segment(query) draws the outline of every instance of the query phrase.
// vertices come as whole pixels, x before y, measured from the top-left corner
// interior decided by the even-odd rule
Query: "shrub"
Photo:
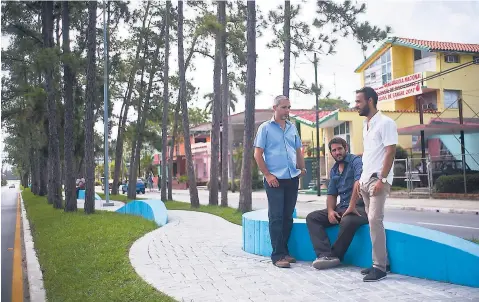
[[[391,185],[399,187],[407,188],[407,184],[405,178],[398,178],[401,177],[405,177],[406,173],[406,168],[404,162],[396,162],[394,165],[394,175],[393,184]]]
[[[436,181],[435,188],[438,193],[464,193],[464,179],[462,173],[457,175],[447,175],[449,176],[444,175],[439,177]],[[467,189],[468,193],[476,192],[479,191],[479,174],[470,174],[466,176],[466,181]]]
[[[1,181],[1,186],[6,186],[8,184],[7,180],[3,179]]]
[[[188,179],[187,175],[183,175],[178,177],[178,182],[181,183],[185,183],[189,180]]]

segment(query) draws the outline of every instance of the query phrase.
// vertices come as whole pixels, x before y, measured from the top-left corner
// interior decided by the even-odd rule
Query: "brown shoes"
[[[277,261],[273,264],[276,266],[280,268],[290,268],[291,266],[290,267],[290,262],[286,261],[288,260],[282,259]]]
[[[275,262],[274,265],[281,268],[290,268],[291,266],[290,264],[292,263],[296,263],[296,259],[288,255],[282,259]]]
[[[296,263],[296,259],[288,255],[284,257],[284,260],[288,261],[290,263]]]

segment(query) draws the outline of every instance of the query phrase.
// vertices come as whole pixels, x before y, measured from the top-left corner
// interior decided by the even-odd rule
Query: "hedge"
[[[462,174],[452,175],[445,176],[445,175],[441,176],[437,179],[435,184],[436,192],[441,193],[464,193],[464,178]],[[479,191],[479,174],[467,174],[466,177],[466,181],[467,189],[468,193],[471,193]]]

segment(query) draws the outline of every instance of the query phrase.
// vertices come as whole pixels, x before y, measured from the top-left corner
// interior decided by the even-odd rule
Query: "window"
[[[422,54],[420,50],[414,49],[414,60],[416,61],[422,59]]]
[[[366,86],[370,86],[374,88],[378,88],[383,85],[391,81],[392,77],[391,50],[388,50],[384,53],[369,66],[364,72],[364,81]]]
[[[458,108],[458,104],[457,101],[461,96],[461,91],[459,90],[448,90],[444,89],[444,108]]]
[[[474,64],[479,64],[479,56],[473,56],[473,60]]]
[[[445,62],[448,63],[460,63],[459,56],[457,55],[445,55]]]
[[[391,52],[392,51],[388,50],[380,57],[381,63],[381,67],[382,83],[383,85],[391,81],[392,79],[392,75],[391,66],[392,68],[391,59]]]
[[[347,143],[350,148],[350,126],[349,121],[348,121],[339,125],[334,128],[334,136],[340,137],[346,140]]]

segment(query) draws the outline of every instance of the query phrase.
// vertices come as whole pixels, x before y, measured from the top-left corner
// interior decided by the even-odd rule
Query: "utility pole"
[[[425,150],[425,135],[424,130],[420,130],[421,150],[422,174],[426,174],[426,164],[425,157],[426,159]],[[418,97],[419,113],[421,114],[419,115],[420,121],[420,125],[423,125],[424,123],[423,110],[423,101],[422,103],[423,98],[422,97]]]
[[[316,53],[314,53],[314,58],[315,80],[315,88],[316,110],[316,158],[317,166],[316,173],[317,181],[316,179],[317,191],[317,196],[321,196],[320,179],[320,164],[319,131],[319,104],[318,77],[317,64],[318,62]]]
[[[106,10],[108,1],[104,1],[103,17],[104,29],[104,152],[104,172],[105,182],[104,186],[105,190],[105,202],[102,206],[113,206],[114,204],[109,201],[109,168],[108,145],[108,83],[108,48],[107,33]],[[117,184],[112,183],[112,186],[117,185]]]
[[[465,168],[466,163],[465,156],[465,147],[464,136],[464,132],[461,128],[460,135],[461,152],[462,160],[463,179],[464,181],[464,193],[467,194],[466,171],[466,166]],[[459,121],[462,128],[463,122],[463,100],[459,97],[458,101]]]

